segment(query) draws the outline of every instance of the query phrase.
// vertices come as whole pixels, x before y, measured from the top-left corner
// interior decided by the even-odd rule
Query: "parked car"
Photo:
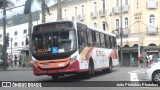
[[[148,68],[147,70],[146,68],[146,72],[147,78],[148,79],[154,83],[156,84],[160,84],[160,62],[158,62],[151,64]]]

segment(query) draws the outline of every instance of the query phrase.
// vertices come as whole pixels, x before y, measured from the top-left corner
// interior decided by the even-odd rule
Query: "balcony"
[[[106,15],[106,10],[104,9],[102,10],[100,10],[99,13],[100,16],[103,17]]]
[[[79,20],[82,21],[85,19],[85,15],[84,14],[80,14],[79,16]]]
[[[114,7],[113,9],[112,7],[112,12],[116,14],[119,14],[121,12],[121,8],[119,7]]]
[[[78,19],[78,17],[76,16],[72,16],[72,21],[77,21]]]
[[[128,36],[130,32],[130,29],[129,28],[125,28],[123,31],[123,35]]]
[[[158,34],[158,27],[154,26],[150,26],[152,27],[147,27],[147,29],[146,33],[149,35],[154,35]]]
[[[69,20],[67,19],[69,18],[66,17],[62,18],[62,20]]]
[[[147,8],[148,9],[157,9],[158,7],[158,1],[153,1],[155,0],[151,1],[147,1],[147,6],[146,4]]]
[[[93,11],[92,13],[91,11],[91,15],[92,19],[97,18],[98,14],[97,11]]]
[[[117,36],[121,35],[120,34],[120,30],[118,29],[111,31]]]
[[[124,5],[123,8],[122,12],[129,12],[130,6],[131,5]]]

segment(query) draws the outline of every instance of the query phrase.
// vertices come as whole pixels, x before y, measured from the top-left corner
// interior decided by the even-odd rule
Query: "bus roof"
[[[95,26],[88,25],[82,22],[77,21],[63,20],[60,20],[56,21],[51,21],[43,23],[36,25],[34,26],[39,26],[40,25],[52,23],[57,22],[66,22],[64,21],[68,22],[67,21],[69,22],[78,23],[86,25],[89,29],[91,29],[95,31],[101,32],[112,36],[116,37],[116,35],[112,33],[104,31],[102,29],[94,27]]]

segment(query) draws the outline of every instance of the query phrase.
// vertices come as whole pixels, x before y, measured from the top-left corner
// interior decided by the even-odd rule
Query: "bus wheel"
[[[109,63],[109,67],[108,71],[109,73],[112,72],[112,68],[113,68],[112,64],[112,60],[110,59]]]
[[[58,76],[56,75],[52,75],[52,80],[54,80],[58,79]]]
[[[89,71],[85,72],[85,77],[88,79],[92,76],[90,75],[94,75],[94,67],[93,63],[90,62],[89,65],[88,70]]]

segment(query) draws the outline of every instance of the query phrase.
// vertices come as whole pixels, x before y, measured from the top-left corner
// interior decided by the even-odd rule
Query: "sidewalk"
[[[32,70],[32,67],[23,67],[25,68],[21,67],[6,67],[8,68],[4,71],[21,71]],[[3,71],[3,69],[0,69],[0,71]]]

